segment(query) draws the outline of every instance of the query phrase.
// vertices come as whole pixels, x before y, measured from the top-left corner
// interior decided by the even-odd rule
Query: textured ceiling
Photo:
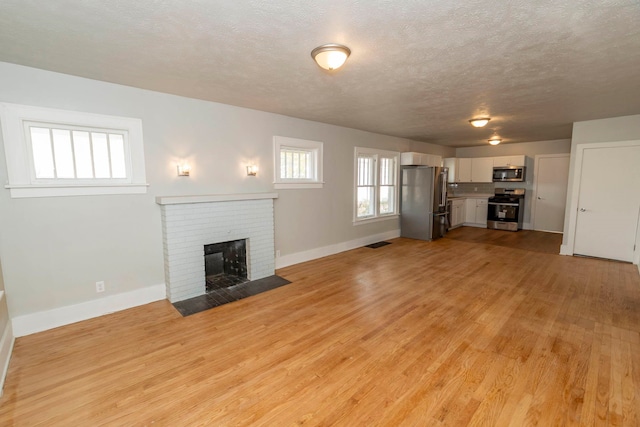
[[[572,122],[640,113],[640,2],[636,0],[480,0],[331,0],[319,2],[292,0],[196,0],[192,1],[124,0],[57,0],[45,1],[3,0],[0,4],[0,60],[84,77],[224,103],[449,146],[483,145],[494,132],[509,142],[570,138]],[[333,73],[319,69],[310,57],[310,50],[323,43],[345,43],[353,52],[343,69]],[[493,118],[486,128],[476,129],[467,124],[471,117],[488,114]]]

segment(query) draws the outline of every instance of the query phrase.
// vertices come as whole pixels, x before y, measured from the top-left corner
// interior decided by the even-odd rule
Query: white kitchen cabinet
[[[521,166],[525,166],[526,159],[524,155],[518,155],[514,156],[509,156],[493,157],[493,167],[498,167]]]
[[[447,182],[452,183],[459,182],[458,177],[458,158],[444,158],[443,161],[443,166],[448,168],[448,173]]]
[[[476,182],[483,183],[492,182],[493,168],[493,158],[489,157],[485,158],[460,158],[454,159],[454,169],[453,180],[450,179],[449,182],[458,182],[463,183]],[[447,161],[451,164],[451,159],[445,159]]]
[[[488,183],[493,181],[493,166],[494,162],[492,157],[484,157],[480,158],[471,158],[471,182],[477,182]]]
[[[427,165],[429,166],[438,167],[442,167],[443,165],[442,157],[440,155],[428,154],[427,155]]]
[[[488,201],[487,197],[482,199],[476,199],[475,223],[486,227],[487,223],[488,207]]]
[[[459,158],[457,166],[457,182],[471,182],[472,174],[472,163],[470,158]]]
[[[401,153],[401,165],[429,166],[434,167],[438,167],[442,165],[442,157],[438,155],[422,153],[412,152]]]
[[[476,199],[472,198],[468,198],[465,202],[465,224],[473,224],[475,223],[476,211]]]
[[[467,198],[465,205],[465,224],[475,226],[482,227],[486,227],[487,223],[488,205],[488,198]]]
[[[451,214],[450,223],[451,229],[462,225],[465,221],[465,199],[453,199],[451,202]]]

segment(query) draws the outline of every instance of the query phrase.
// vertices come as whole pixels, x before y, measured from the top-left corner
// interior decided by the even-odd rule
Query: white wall
[[[147,195],[102,196],[26,199],[10,199],[8,190],[0,188],[0,233],[3,237],[0,247],[11,318],[95,300],[107,296],[164,284],[160,208],[154,201],[154,196],[273,192],[272,136],[280,135],[324,142],[325,188],[317,190],[280,190],[275,205],[276,248],[285,256],[397,230],[399,221],[392,220],[359,226],[352,226],[354,145],[401,151],[419,151],[452,157],[454,149],[241,108],[101,82],[0,62],[0,101],[138,118],[143,120],[147,180],[150,185]],[[188,160],[192,167],[191,178],[177,177],[175,166],[178,159]],[[247,177],[245,166],[250,160],[261,168],[257,177]],[[98,279],[106,281],[107,293],[95,294],[95,283]],[[0,178],[6,182],[6,169],[1,167]],[[5,164],[4,151],[0,150],[0,165]]]
[[[567,208],[565,214],[565,223],[561,253],[569,254],[573,254],[573,233],[575,230],[575,216],[572,214],[571,207],[576,205],[578,195],[573,192],[574,183],[578,180],[576,164],[576,156],[577,146],[581,144],[601,143],[640,140],[640,115],[632,115],[619,117],[578,122],[574,122],[571,144],[571,156],[567,197]]]

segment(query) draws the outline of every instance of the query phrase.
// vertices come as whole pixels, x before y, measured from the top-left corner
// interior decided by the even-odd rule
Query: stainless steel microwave
[[[493,167],[493,182],[521,182],[525,181],[525,166],[506,166],[502,167]]]

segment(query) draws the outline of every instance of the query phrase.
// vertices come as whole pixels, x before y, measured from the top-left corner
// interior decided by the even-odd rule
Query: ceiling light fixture
[[[351,52],[349,48],[345,46],[337,44],[325,44],[312,50],[311,55],[314,60],[321,68],[332,71],[341,67],[349,56]]]
[[[484,127],[490,120],[490,118],[486,117],[484,118],[478,118],[469,120],[469,122],[472,126],[477,127]]]
[[[503,141],[498,137],[493,137],[487,141],[492,145],[497,145],[501,143]]]

